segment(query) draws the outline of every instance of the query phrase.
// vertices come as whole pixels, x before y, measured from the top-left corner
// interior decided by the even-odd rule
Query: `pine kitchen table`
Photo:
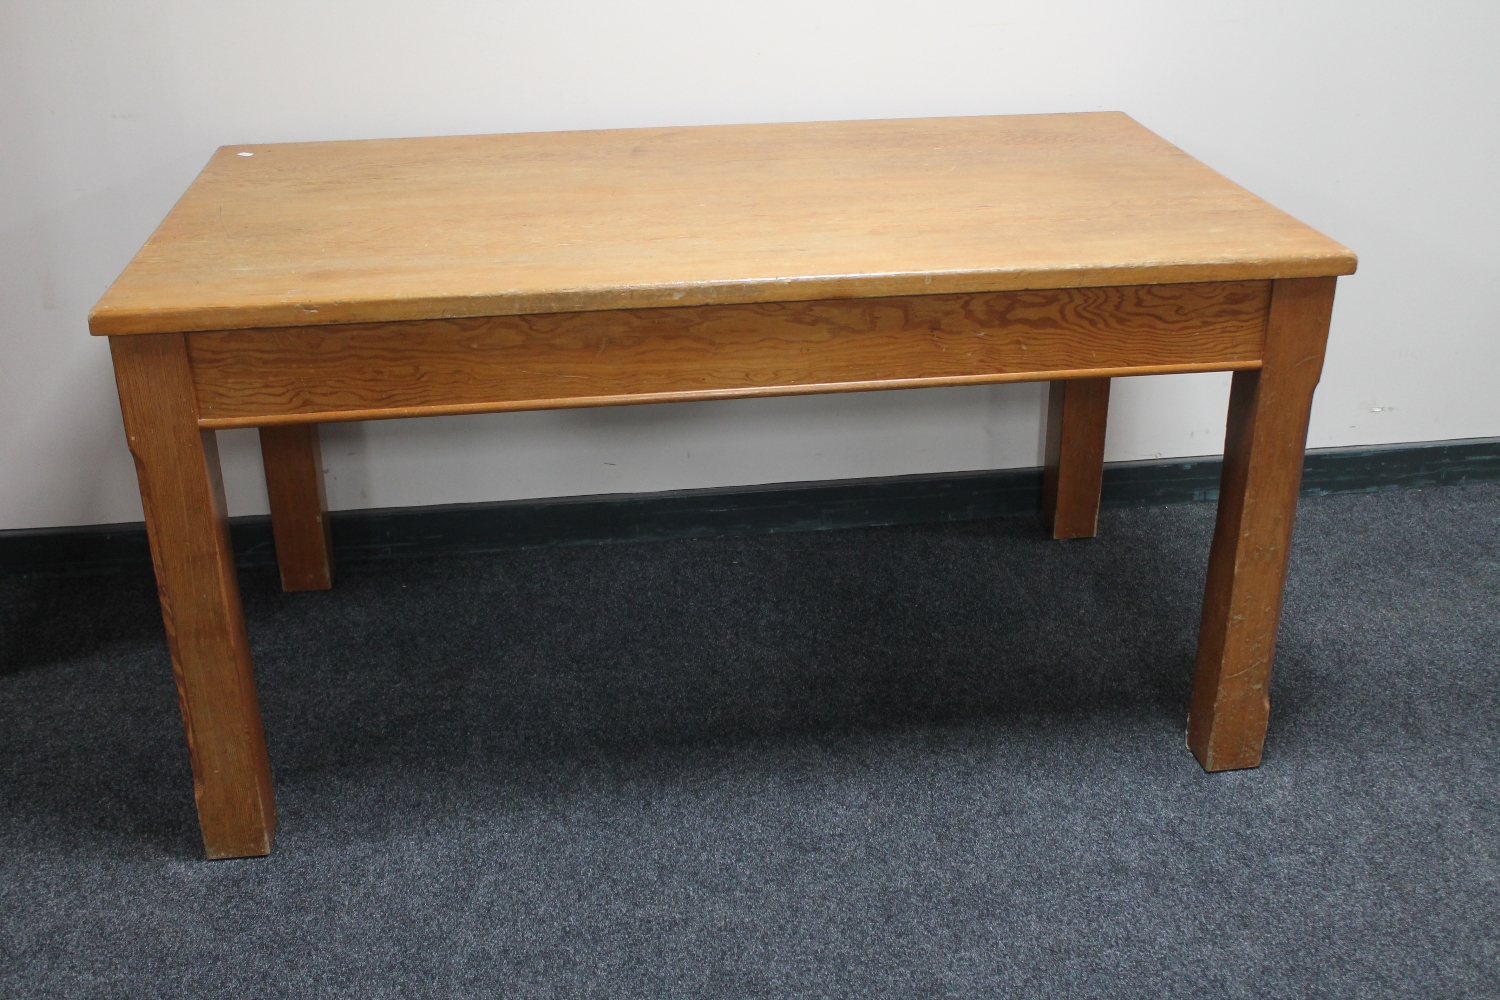
[[[1058,539],[1095,534],[1110,379],[1140,374],[1233,371],[1222,485],[1209,566],[1186,740],[1207,771],[1257,766],[1269,715],[1267,694],[1312,396],[1320,375],[1337,276],[1354,272],[1355,255],[1224,178],[1120,113],[697,127],[239,146],[221,148],[90,314],[91,333],[109,337],[129,447],[134,454],[208,857],[262,856],[271,850],[277,814],[226,520],[215,430],[259,427],[281,577],[286,590],[328,588],[332,575],[317,426],[328,421],[1041,380],[1050,382],[1042,519]]]

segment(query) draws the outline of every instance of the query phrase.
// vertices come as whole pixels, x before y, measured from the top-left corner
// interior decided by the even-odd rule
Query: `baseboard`
[[[469,553],[530,547],[969,520],[1033,514],[1037,507],[1041,476],[1035,468],[679,491],[337,512],[331,516],[337,562],[456,552]],[[1309,451],[1301,491],[1312,496],[1414,487],[1500,481],[1500,438]],[[150,567],[150,553],[142,523],[0,531],[0,573],[57,576],[142,571]],[[1222,461],[1212,458],[1107,464],[1102,504],[1112,507],[1216,500]],[[231,532],[238,562],[245,567],[275,563],[268,517],[231,518]]]

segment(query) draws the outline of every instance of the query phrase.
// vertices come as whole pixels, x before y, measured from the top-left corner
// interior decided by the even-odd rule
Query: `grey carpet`
[[[1500,485],[1304,500],[1290,575],[1264,766],[1258,770],[1205,776],[1182,746],[1196,623],[1213,508],[1205,505],[1106,511],[1098,541],[1052,544],[1027,520],[539,550],[346,566],[332,593],[281,595],[269,571],[241,575],[282,822],[272,858],[209,864],[201,859],[180,722],[150,578],[0,581],[0,994],[10,997],[796,997],[1500,997],[1500,637]]]

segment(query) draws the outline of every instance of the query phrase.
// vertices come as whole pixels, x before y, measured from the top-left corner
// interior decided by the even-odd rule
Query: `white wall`
[[[86,334],[85,314],[219,144],[633,126],[1119,109],[1361,254],[1360,273],[1341,282],[1325,378],[1316,400],[1312,447],[1500,435],[1500,403],[1490,382],[1500,367],[1493,252],[1500,226],[1495,177],[1500,129],[1500,4],[1480,2],[1134,0],[962,2],[558,2],[272,2],[0,0],[0,529],[135,520],[141,516],[104,343]],[[331,504],[339,509],[1036,465],[1040,388],[1011,386],[617,408],[340,425],[324,429]],[[1221,451],[1227,376],[1179,376],[1116,381],[1108,449],[1111,461]],[[266,509],[254,431],[221,434],[232,513]]]

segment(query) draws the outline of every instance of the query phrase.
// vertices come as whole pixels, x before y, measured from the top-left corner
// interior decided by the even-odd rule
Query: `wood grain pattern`
[[[188,362],[182,335],[166,334],[110,340],[127,437],[136,465],[164,620],[193,769],[196,800],[206,851],[211,859],[269,854],[276,824],[272,786],[228,530],[215,434],[197,427]]]
[[[1254,767],[1260,762],[1269,712],[1269,685],[1313,394],[1320,377],[1336,281],[1335,277],[1276,281],[1274,288],[1262,369],[1234,373],[1217,519],[1211,550],[1188,732],[1189,747],[1207,771]]]
[[[331,589],[333,570],[331,529],[328,515],[318,428],[316,424],[261,427],[259,433],[279,571],[283,589],[287,592]]]
[[[1110,383],[1110,379],[1074,379],[1054,381],[1050,384],[1041,505],[1042,522],[1055,539],[1095,537],[1096,533],[1101,493]]]
[[[1260,279],[1352,273],[1354,254],[1266,203],[1119,113],[725,126],[240,146],[222,148],[94,309],[90,329],[108,335],[394,321],[536,313],[1114,285]]]
[[[1090,372],[1121,374],[1232,369],[1258,366],[1269,294],[1269,282],[1237,282],[624,311],[283,330],[219,331],[188,336],[203,427],[222,427],[639,402],[1011,381]]]

